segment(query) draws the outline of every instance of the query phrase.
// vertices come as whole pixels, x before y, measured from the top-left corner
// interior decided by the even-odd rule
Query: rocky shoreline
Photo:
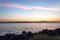
[[[58,28],[53,30],[43,29],[44,30],[37,32],[39,33],[32,33],[30,30],[29,32],[23,31],[22,34],[19,35],[15,34],[11,34],[11,33],[1,36],[0,35],[0,40],[49,40],[47,39],[51,40],[60,40],[60,28]],[[55,39],[55,38],[56,38],[57,39]]]

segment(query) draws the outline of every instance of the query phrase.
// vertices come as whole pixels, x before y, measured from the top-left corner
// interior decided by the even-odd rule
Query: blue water
[[[60,23],[0,23],[0,35],[5,35],[3,34],[10,33],[21,34],[23,32],[21,31],[26,31],[26,32],[30,31],[35,32],[41,31],[43,29],[49,29],[54,30],[52,29],[60,28]]]

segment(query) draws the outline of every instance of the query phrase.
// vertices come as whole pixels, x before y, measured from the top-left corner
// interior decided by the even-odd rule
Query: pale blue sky
[[[23,21],[21,20],[26,21],[31,21],[29,20],[33,21],[34,19],[34,21],[41,20],[48,20],[50,18],[49,22],[51,20],[52,20],[53,17],[55,21],[56,19],[59,20],[60,20],[60,0],[0,0],[0,21],[3,20],[4,21],[5,19],[5,21],[7,20],[11,21],[9,20],[19,21]]]

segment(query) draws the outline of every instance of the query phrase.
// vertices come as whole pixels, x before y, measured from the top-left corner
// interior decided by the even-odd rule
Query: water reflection
[[[27,31],[37,32],[43,29],[53,29],[60,28],[60,23],[0,23],[0,34],[10,33],[14,33],[19,34],[23,31],[29,32]]]

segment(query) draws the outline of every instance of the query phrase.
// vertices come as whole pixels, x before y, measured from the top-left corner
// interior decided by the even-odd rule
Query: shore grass
[[[28,40],[60,40],[60,36],[55,35],[57,36],[51,36],[39,34],[38,34],[34,36],[30,39]]]

